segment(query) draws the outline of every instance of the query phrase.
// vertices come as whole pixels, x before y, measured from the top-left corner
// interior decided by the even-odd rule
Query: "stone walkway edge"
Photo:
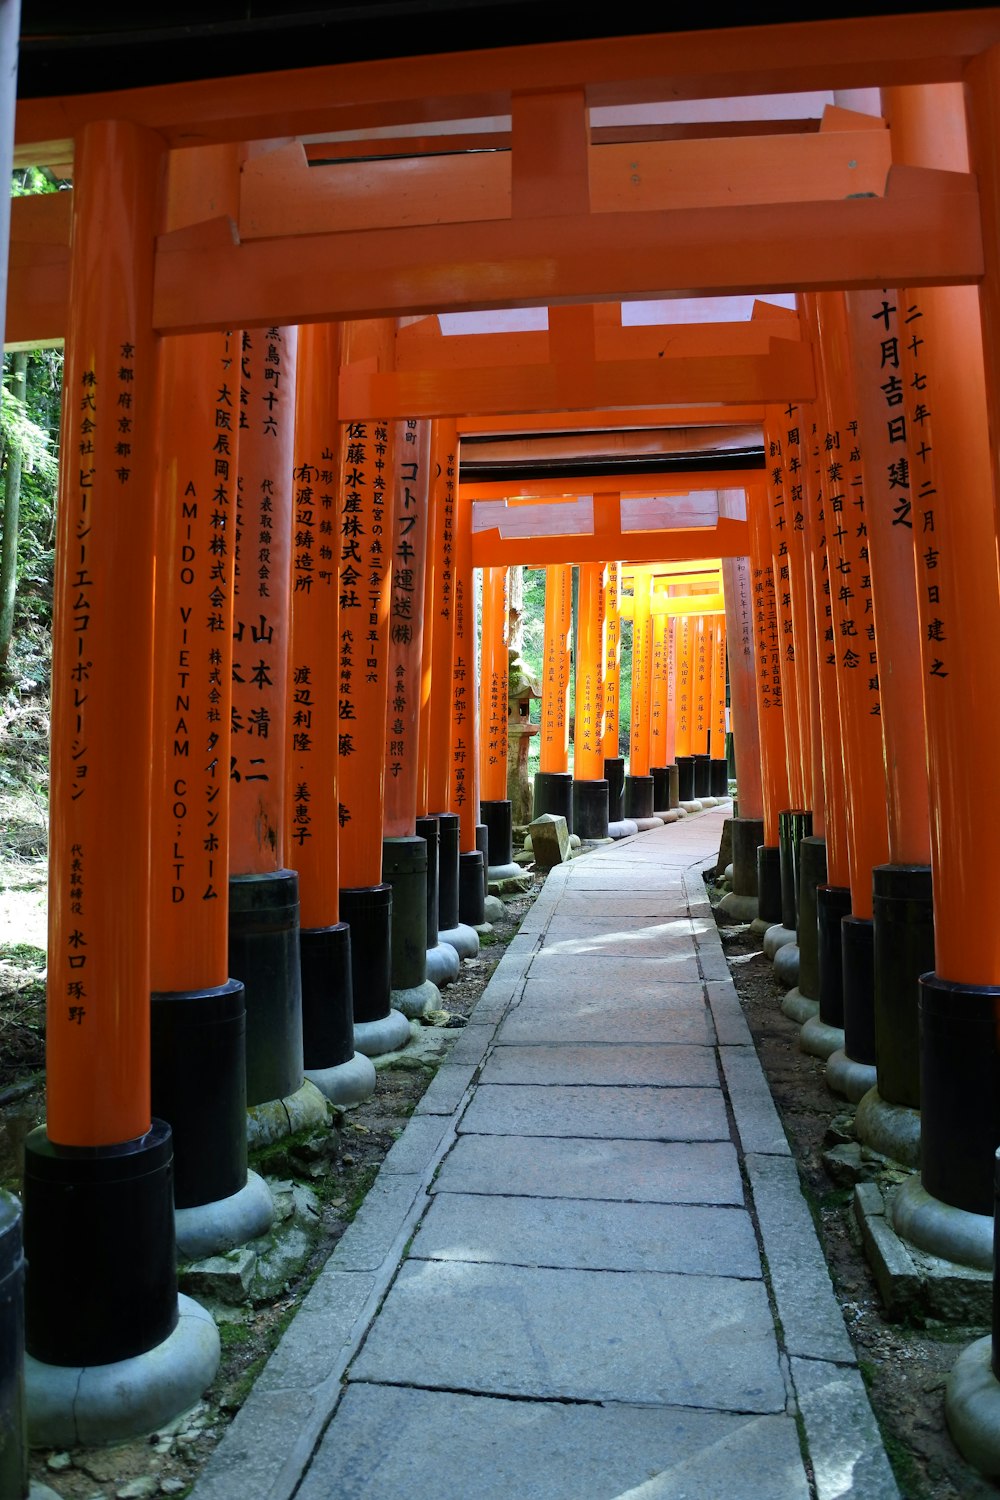
[[[468,1022],[379,1171],[377,1178],[191,1492],[192,1500],[292,1500],[347,1387],[343,1381],[403,1264],[409,1243],[432,1201],[429,1191],[442,1161],[457,1140],[459,1126],[502,1021],[524,990],[526,975],[577,861],[553,869],[500,962]],[[726,807],[701,812],[658,833],[642,833],[613,845],[613,855],[668,839],[673,830],[704,833],[695,856],[680,881],[691,918],[705,922],[695,939],[745,1185],[779,1337],[780,1361],[807,1468],[809,1491],[819,1500],[898,1500],[899,1496],[792,1157],[736,995],[701,874],[715,865]],[[345,1490],[336,1500],[352,1500]]]

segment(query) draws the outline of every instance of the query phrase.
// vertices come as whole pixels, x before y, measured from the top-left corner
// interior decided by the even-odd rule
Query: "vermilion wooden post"
[[[711,796],[711,775],[709,753],[709,738],[712,642],[713,633],[710,618],[700,614],[693,620],[692,729],[691,749],[694,759],[695,799]]]
[[[78,1397],[90,1403],[89,1418],[110,1439],[135,1435],[135,1416],[122,1410],[116,1381],[103,1399],[88,1378],[88,1367],[152,1357],[141,1420],[155,1425],[191,1405],[215,1374],[219,1345],[211,1319],[189,1301],[180,1320],[176,1278],[170,1127],[150,1117],[149,874],[154,546],[154,386],[157,343],[152,331],[153,251],[161,204],[164,152],[159,138],[127,122],[97,122],[77,135],[53,636],[47,1058],[47,1122],[26,1139],[23,1197],[27,1273],[25,1291],[28,1411],[33,1442],[63,1445],[74,1438]],[[69,1367],[66,1408],[61,1409],[45,1366]],[[170,1342],[169,1379],[158,1378],[162,1346]]]
[[[725,615],[717,615],[712,618],[712,645],[709,746],[712,774],[710,789],[713,796],[726,798],[729,790],[728,761],[726,753],[726,694],[727,672],[727,635]]]
[[[509,685],[509,570],[504,566],[483,569],[483,592],[481,636],[480,727],[482,737],[479,758],[480,782],[480,814],[488,832],[488,868],[490,880],[499,881],[521,874],[519,867],[513,864],[511,805],[507,796]]]
[[[572,774],[568,771],[570,651],[572,586],[572,567],[562,563],[545,569],[545,612],[544,616],[540,759],[533,790],[533,813],[535,817],[548,813],[566,817],[568,830],[572,832]]]
[[[737,921],[753,921],[758,915],[757,875],[757,850],[764,842],[763,801],[761,786],[761,751],[758,718],[751,567],[748,556],[722,560],[727,632],[732,729],[735,760],[738,816],[733,819],[733,888],[719,902],[726,915]]]
[[[872,909],[872,869],[886,860],[888,853],[878,667],[867,522],[868,506],[862,457],[864,440],[851,367],[845,302],[842,294],[824,294],[816,299],[826,416],[818,436],[826,523],[829,588],[833,625],[833,649],[840,678],[841,721],[847,789],[847,829],[852,913],[841,920],[845,1046],[831,1055],[827,1072],[831,1086],[857,1100],[875,1083],[874,968]]]
[[[605,627],[604,702],[603,775],[608,782],[609,796],[609,825],[618,823],[624,818],[624,787],[625,761],[620,752],[620,675],[621,653],[621,618],[619,606],[620,566],[619,562],[608,562],[607,568]]]
[[[604,776],[603,721],[603,678],[605,662],[605,607],[606,567],[598,562],[580,565],[579,575],[577,649],[574,719],[574,826],[581,839],[607,838],[608,810],[608,785]]]
[[[273,327],[243,332],[239,369],[240,449],[234,536],[236,566],[230,768],[231,784],[230,871],[230,973],[245,983],[247,1003],[247,1100],[251,1107],[294,1094],[303,1084],[298,879],[286,865],[287,841],[285,794],[290,629],[293,443],[298,329]]]
[[[288,863],[298,873],[301,908],[300,941],[304,1062],[307,1077],[334,1103],[349,1104],[370,1096],[375,1086],[374,1066],[354,1045],[350,931],[339,910],[338,691],[339,584],[338,567],[341,544],[338,484],[341,471],[341,427],[337,420],[336,392],[340,361],[340,326],[316,323],[299,329],[292,500],[292,622],[286,823],[289,830]]]
[[[652,598],[652,576],[650,572],[637,569],[634,575],[633,592],[633,618],[630,744],[629,773],[626,777],[625,806],[626,818],[636,820],[651,818],[653,813],[653,785],[650,773],[650,734],[652,699],[653,635]]]
[[[694,765],[691,746],[692,708],[692,617],[686,613],[677,617],[675,629],[675,762],[678,768],[678,795],[681,803],[690,802],[694,800]],[[675,597],[679,591],[674,585],[670,593]]]
[[[179,1252],[188,1260],[265,1234],[273,1220],[273,1202],[264,1182],[247,1171],[245,995],[242,982],[228,978],[228,896],[234,555],[232,549],[238,457],[240,335],[225,333],[169,337],[161,346],[157,409],[157,474],[150,937],[152,1097],[154,1113],[171,1121],[174,1135],[174,1194]]]
[[[476,602],[475,573],[472,562],[472,507],[469,503],[457,505],[455,532],[454,590],[454,647],[451,683],[451,780],[450,805],[454,812],[440,818],[441,860],[440,902],[442,940],[454,948],[459,957],[474,957],[479,948],[478,935],[473,925],[461,919],[459,896],[460,870],[477,868],[471,856],[479,851],[477,845],[480,829],[478,694],[476,660]],[[485,886],[488,852],[483,848],[480,865]]]
[[[991,784],[997,709],[993,686],[1000,678],[1000,596],[996,556],[997,498],[993,488],[988,402],[996,403],[996,391],[987,385],[977,289],[939,287],[901,291],[897,307],[899,370],[905,393],[900,411],[910,442],[912,515],[926,720],[936,972],[921,979],[921,1181],[927,1194],[968,1215],[962,1230],[976,1235],[977,1264],[990,1265],[993,1159],[1000,1137],[1000,939],[995,924],[978,919],[986,893],[974,851],[992,847],[996,802],[980,792]],[[968,168],[961,86],[885,90],[883,98],[897,160],[957,172]],[[914,1189],[903,1190],[893,1219],[903,1234],[943,1255],[955,1254],[954,1237],[929,1223],[931,1209]],[[995,197],[995,179],[990,157],[980,161]]]
[[[665,612],[655,609],[652,620],[653,643],[651,677],[650,758],[651,774],[664,769],[668,762],[666,742],[667,731],[668,657],[668,638],[670,621]],[[662,596],[658,593],[653,596],[657,602],[661,602]],[[654,805],[663,806],[656,801],[654,794]]]
[[[389,612],[388,693],[385,733],[386,778],[383,823],[383,876],[393,890],[391,1003],[406,1016],[417,1017],[440,1002],[439,990],[427,976],[427,845],[416,829],[420,712],[422,694],[426,563],[429,539],[428,525],[431,490],[431,423],[412,419],[395,424],[394,520],[391,565],[391,594]]]
[[[757,677],[757,698],[760,739],[764,812],[763,843],[758,851],[758,922],[767,926],[781,919],[781,895],[778,814],[789,802],[789,778],[784,723],[780,652],[781,630],[775,594],[775,576],[771,551],[767,493],[761,486],[748,491],[747,504],[751,543],[751,571]]]
[[[471,859],[478,864],[479,888],[483,889],[482,859],[458,854],[457,817],[451,809],[452,729],[452,681],[454,646],[458,446],[456,422],[442,418],[431,423],[431,437],[427,564],[425,592],[421,746],[422,763],[419,775],[417,833],[426,840],[428,856],[427,977],[439,985],[457,978],[460,960],[454,947],[440,940],[440,927],[457,923],[459,871]],[[442,892],[455,908],[447,923],[442,923]],[[447,869],[443,867],[442,823],[444,852],[448,855]]]
[[[338,502],[339,518],[338,751],[341,911],[350,928],[356,1049],[371,1058],[405,1044],[410,1032],[406,1016],[391,1007],[391,887],[382,881],[382,818],[385,792],[386,708],[389,700],[388,657],[393,558],[394,472],[394,424],[378,417],[344,424],[339,447]],[[348,324],[342,334],[344,363],[368,360],[381,370],[393,368],[396,329],[389,319]]]
[[[900,335],[898,299],[879,292],[852,292],[847,300],[855,380],[865,439],[866,515],[878,649],[879,687],[888,831],[888,862],[873,870],[874,1001],[878,1086],[860,1111],[860,1130],[875,1139],[897,1142],[892,1154],[917,1166],[918,1121],[899,1108],[918,1109],[920,1101],[918,1000],[920,975],[934,969],[933,916],[921,636],[914,568],[914,530],[910,481],[913,469],[912,438],[901,448],[893,441],[899,409],[906,403],[901,377],[883,367],[887,343]]]

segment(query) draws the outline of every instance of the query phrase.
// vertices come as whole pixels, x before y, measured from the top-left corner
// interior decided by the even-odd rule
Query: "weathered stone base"
[[[855,1184],[853,1211],[862,1236],[865,1252],[889,1318],[919,1321],[931,1318],[955,1325],[990,1322],[992,1298],[992,1273],[959,1264],[924,1250],[898,1236],[890,1214],[891,1194],[886,1194],[877,1182],[863,1181]]]
[[[862,1143],[905,1166],[915,1169],[920,1167],[920,1112],[915,1109],[890,1103],[883,1099],[876,1085],[859,1100],[854,1125],[855,1132]]]
[[[799,975],[799,946],[795,940],[781,945],[774,954],[773,965],[774,974],[780,983],[791,987],[797,984]]]
[[[875,1087],[876,1079],[875,1065],[862,1063],[851,1059],[841,1047],[828,1056],[825,1080],[831,1091],[857,1104],[869,1090]]]
[[[993,1219],[989,1215],[973,1213],[944,1203],[927,1192],[917,1175],[907,1181],[894,1196],[890,1208],[892,1224],[899,1236],[910,1244],[948,1261],[987,1272],[993,1272]]]
[[[953,1367],[946,1386],[945,1401],[946,1421],[956,1446],[970,1464],[982,1473],[995,1479],[1000,1475],[1000,1385],[992,1371],[992,1338],[987,1336],[977,1340],[960,1354]]]
[[[378,1057],[387,1052],[398,1050],[405,1046],[410,1036],[410,1028],[408,1019],[398,1011],[391,1009],[388,1016],[374,1020],[354,1023],[354,1040],[356,1050],[370,1058]]]
[[[762,946],[765,956],[773,962],[775,955],[781,947],[796,941],[797,934],[794,929],[785,927],[780,923],[769,924],[764,934]]]
[[[819,1014],[819,1002],[802,994],[797,986],[788,990],[781,1003],[781,1011],[789,1019],[801,1025],[811,1020]]]
[[[400,989],[392,989],[390,996],[392,1007],[410,1019],[417,1018],[430,1010],[440,1008],[441,996],[436,985],[428,979],[418,985]]]
[[[327,1116],[327,1103],[321,1092],[311,1081],[304,1080],[300,1088],[293,1094],[282,1099],[266,1101],[247,1110],[247,1146],[251,1151],[273,1143],[305,1129],[325,1123]]]
[[[828,1059],[833,1053],[844,1046],[844,1032],[842,1028],[833,1027],[822,1021],[818,1013],[812,1019],[804,1023],[799,1034],[799,1047],[801,1051],[824,1060]]]
[[[249,1171],[243,1188],[228,1197],[201,1205],[175,1210],[175,1228],[178,1259],[190,1260],[225,1252],[267,1233],[274,1221],[274,1203],[266,1183],[257,1173]]]
[[[371,1097],[375,1090],[376,1078],[374,1067],[369,1058],[356,1051],[351,1059],[345,1063],[321,1070],[307,1070],[306,1075],[331,1103],[344,1106],[359,1103]]]

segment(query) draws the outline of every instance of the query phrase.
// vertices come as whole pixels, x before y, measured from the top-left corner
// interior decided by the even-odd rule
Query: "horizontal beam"
[[[572,479],[532,479],[520,481],[474,481],[460,482],[459,494],[462,501],[554,501],[604,492],[613,483],[618,493],[625,497],[646,497],[669,496],[737,487],[752,480],[762,481],[765,477],[760,469],[742,473],[732,470],[676,471],[655,475],[639,475],[632,479],[622,475],[608,476],[574,475]]]
[[[724,597],[722,593],[691,595],[673,598],[654,590],[650,602],[650,614],[671,617],[682,616],[716,615],[724,613]],[[634,618],[634,595],[619,595],[619,613],[622,618],[629,619]]]
[[[338,414],[343,421],[437,417],[530,410],[557,412],[565,409],[679,403],[687,397],[693,402],[750,403],[810,402],[816,395],[811,347],[794,341],[774,340],[769,354],[692,356],[669,359],[603,361],[475,369],[374,372],[361,365],[341,367]]]
[[[129,90],[20,101],[16,121],[17,164],[28,165],[71,159],[72,141],[86,121],[129,118],[160,133],[170,146],[193,146],[222,141],[254,141],[509,114],[513,79],[522,92],[583,89],[588,107],[654,102],[663,99],[703,98],[960,81],[969,60],[1000,41],[1000,11],[991,9],[881,16],[602,39],[307,68]]]
[[[595,410],[553,414],[520,412],[504,416],[466,415],[457,419],[459,436],[468,437],[483,435],[515,435],[535,432],[566,431],[642,430],[647,428],[678,425],[684,427],[725,425],[758,424],[764,420],[764,407],[755,404],[722,407],[715,405],[684,406],[621,410]]]
[[[707,554],[716,557],[744,556],[749,554],[749,530],[746,522],[722,518],[715,528],[698,528],[687,530],[625,533],[602,528],[598,534],[557,537],[501,539],[497,530],[476,535],[472,538],[472,562],[476,567],[523,565],[539,567],[560,563],[602,562],[616,558],[624,562],[657,562],[664,560],[701,559]]]
[[[578,213],[535,218],[302,236],[236,244],[228,220],[160,237],[156,260],[153,323],[163,333],[421,314],[444,311],[679,296],[832,290],[892,285],[969,284],[983,276],[983,261],[978,196],[972,176],[919,168],[892,167],[886,198],[605,215]]]

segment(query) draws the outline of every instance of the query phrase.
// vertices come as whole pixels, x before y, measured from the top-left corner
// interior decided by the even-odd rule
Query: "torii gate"
[[[960,517],[938,509],[934,588],[947,598],[947,631],[956,648],[937,672],[927,731],[931,762],[940,774],[954,767],[951,730],[1000,670],[995,524],[985,468],[997,452],[962,441],[971,408],[951,406],[953,384],[973,398],[998,432],[997,171],[986,144],[995,137],[1000,12],[913,16],[596,42],[299,70],[256,80],[235,79],[24,102],[16,139],[29,160],[76,161],[74,197],[14,204],[8,333],[15,343],[67,337],[67,388],[77,390],[98,365],[150,401],[157,340],[171,335],[367,318],[412,317],[470,307],[545,305],[676,295],[907,287],[929,289],[919,312],[933,329],[940,446],[955,468],[947,476],[970,502]],[[929,988],[958,1040],[946,1058],[934,1058],[933,1185],[946,1194],[949,1161],[975,1162],[956,1212],[988,1216],[996,1119],[957,1119],[942,1102],[967,1093],[974,1060],[992,1081],[1000,1063],[979,1041],[978,1016],[991,1022],[1000,975],[1000,939],[957,940],[970,856],[996,814],[973,795],[987,781],[990,732],[963,746],[964,775],[937,774],[933,794],[942,800],[932,842],[941,981]],[[792,341],[741,358],[740,380],[725,355],[642,356],[623,339],[614,359],[597,355],[597,324],[569,309],[552,320],[548,365],[528,359],[464,388],[493,412],[511,412],[510,375],[548,411],[711,398],[728,378],[726,400],[808,402],[814,394],[805,347]],[[904,160],[889,166],[883,127],[835,118],[817,135],[721,141],[592,138],[588,110],[684,93],[705,97],[786,87],[886,87]],[[511,114],[496,160],[426,156],[409,170],[384,157],[357,168],[308,164],[316,149],[301,143],[228,156],[222,147],[417,121],[488,117]],[[129,639],[133,719],[116,724],[115,761],[133,771],[145,759],[150,685],[135,590],[102,589],[86,600],[105,643]],[[457,410],[459,382],[392,371],[346,367],[339,419]],[[968,81],[978,182],[961,163],[927,158],[931,105],[901,97],[912,87]],[[68,799],[76,733],[65,695],[54,713],[54,870],[70,873],[74,835]],[[77,925],[64,890],[55,887],[49,979],[55,995],[69,982]],[[983,287],[986,381],[980,390],[962,384],[978,325],[976,293],[951,300],[951,327],[933,289]],[[141,854],[102,893],[141,927],[146,890]],[[174,193],[171,228],[163,216],[158,179],[173,156],[199,156],[183,204]],[[68,675],[75,647],[71,573],[60,574],[56,655]],[[118,520],[98,516],[87,557],[116,554],[123,575],[131,565]],[[78,1020],[55,1013],[49,1028],[68,1077],[80,1074]],[[74,1123],[50,1155],[71,1178],[74,1149],[115,1153],[121,1141],[78,1136]],[[140,778],[113,809],[141,836],[148,814]],[[82,504],[63,507],[62,568],[81,541]],[[129,544],[138,550],[137,593],[148,576],[148,535],[133,512]],[[141,950],[114,976],[126,994],[141,983]],[[89,789],[112,773],[110,748],[95,748]],[[110,451],[102,456],[109,470],[79,490],[114,494]],[[144,1138],[141,1089],[127,1125]],[[159,1333],[170,1323],[169,1287],[156,1320]],[[101,201],[102,179],[130,192]],[[102,1077],[99,1053],[83,1065]],[[732,182],[748,189],[734,205]]]

